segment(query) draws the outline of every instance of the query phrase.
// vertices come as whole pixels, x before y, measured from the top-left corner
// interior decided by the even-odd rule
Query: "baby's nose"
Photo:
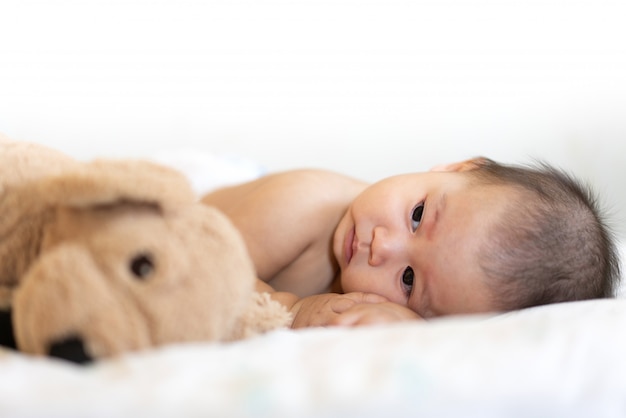
[[[371,266],[376,267],[395,257],[399,256],[402,250],[402,245],[401,240],[388,229],[383,227],[376,227],[373,231],[373,235],[370,247],[370,254],[368,262]]]

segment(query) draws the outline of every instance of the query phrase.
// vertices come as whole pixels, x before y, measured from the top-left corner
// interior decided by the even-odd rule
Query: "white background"
[[[577,174],[598,188],[620,234],[626,233],[626,10],[626,2],[594,0],[479,1],[467,0],[360,1],[340,0],[248,1],[122,0],[3,0],[0,4],[0,131],[15,138],[41,142],[83,159],[98,156],[140,156],[171,149],[185,148],[246,156],[273,170],[307,166],[331,168],[369,180],[401,172],[427,169],[435,164],[481,155],[508,162],[526,162],[532,157],[543,158]]]

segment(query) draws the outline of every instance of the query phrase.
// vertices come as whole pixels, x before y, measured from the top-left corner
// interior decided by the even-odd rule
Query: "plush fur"
[[[255,271],[240,234],[219,210],[200,203],[183,175],[169,168],[144,161],[104,160],[81,162],[43,146],[0,138],[0,309],[12,311],[13,332],[19,350],[38,355],[56,355],[81,361],[103,358],[175,342],[196,341],[230,341],[288,325],[291,318],[286,310],[267,295],[254,292]],[[79,350],[78,358],[66,350]]]

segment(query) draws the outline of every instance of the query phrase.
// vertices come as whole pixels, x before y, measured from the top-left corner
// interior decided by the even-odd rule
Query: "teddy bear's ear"
[[[50,209],[57,207],[87,208],[92,206],[109,205],[121,202],[131,202],[152,204],[161,208],[194,202],[197,198],[190,184],[182,173],[168,167],[142,160],[96,160],[92,162],[73,165],[64,171],[15,185],[0,195],[0,238],[14,229],[20,224],[25,224],[37,234],[38,229],[36,225],[42,222],[46,212]]]
[[[39,196],[45,206],[85,207],[114,204],[118,202],[132,202],[153,204],[159,206],[165,206],[191,203],[195,201],[196,197],[189,183],[183,174],[171,168],[146,161],[138,160],[95,160],[95,161],[81,165],[63,174],[43,179],[32,186],[29,194]]]
[[[88,208],[93,206],[109,205],[121,202],[131,202],[152,204],[163,208],[173,205],[192,203],[197,199],[191,186],[183,174],[171,168],[141,160],[96,160],[92,162],[75,165],[62,172],[23,183],[14,187],[0,199],[0,207],[2,215],[0,222],[0,231],[18,223],[20,219],[28,218],[52,208],[59,207]]]

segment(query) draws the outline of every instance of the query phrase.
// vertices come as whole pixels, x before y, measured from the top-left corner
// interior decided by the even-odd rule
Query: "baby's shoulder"
[[[287,171],[279,172],[268,175],[263,180],[265,188],[273,190],[278,193],[293,196],[298,196],[303,199],[326,200],[351,200],[366,187],[366,183],[362,181],[344,174],[328,170],[320,169],[297,169]]]

